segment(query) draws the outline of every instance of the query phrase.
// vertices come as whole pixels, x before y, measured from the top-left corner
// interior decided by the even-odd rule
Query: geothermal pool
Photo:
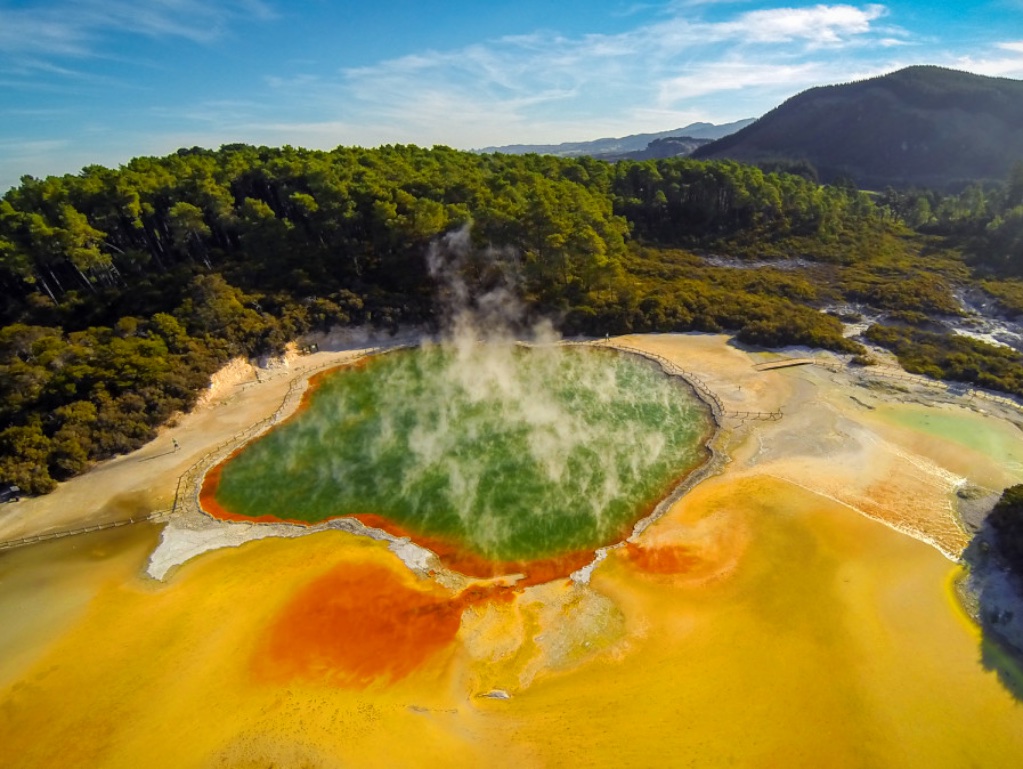
[[[908,471],[927,461],[997,486],[1023,481],[1023,471],[1002,461],[1023,451],[1023,431],[992,417],[935,407],[928,414],[958,413],[977,450],[902,421],[922,407],[877,395],[809,367],[761,373],[724,336],[677,335],[627,340],[697,371],[719,394],[747,407],[786,409],[786,419],[720,435],[730,462],[682,497],[638,535],[595,565],[587,580],[560,579],[502,590],[470,580],[445,583],[409,570],[384,541],[330,529],[290,539],[271,537],[198,554],[157,581],[146,576],[146,562],[169,526],[146,523],[0,552],[0,767],[16,769],[65,766],[113,769],[204,767],[546,767],[557,766],[844,767],[1017,767],[1023,754],[1019,686],[1005,686],[1003,677],[1019,667],[992,668],[979,629],[961,613],[951,588],[958,569],[934,548],[862,515],[831,495],[830,475],[880,503],[917,477]],[[862,453],[832,451],[830,466],[817,461],[825,438],[865,435]],[[283,380],[247,389],[248,397],[266,400],[258,419],[274,411],[287,388]],[[915,484],[913,496],[893,498],[910,513],[941,498]],[[100,470],[109,486],[117,473],[138,474],[156,463],[138,460]],[[205,412],[207,428],[243,405],[240,399]],[[885,440],[905,454],[901,465],[880,449]]]
[[[432,346],[392,352],[319,377],[295,417],[250,444],[207,476],[202,505],[216,516],[315,523],[339,516],[357,516],[367,523],[404,534],[443,553],[453,548],[492,562],[523,562],[563,557],[619,541],[708,456],[704,443],[713,426],[707,409],[683,380],[666,376],[653,362],[617,352],[575,348],[472,345],[464,347]]]

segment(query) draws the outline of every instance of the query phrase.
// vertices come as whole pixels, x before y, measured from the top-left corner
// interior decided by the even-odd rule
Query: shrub
[[[1016,575],[1023,576],[1023,484],[1007,488],[988,517],[988,521],[997,534],[996,549]]]

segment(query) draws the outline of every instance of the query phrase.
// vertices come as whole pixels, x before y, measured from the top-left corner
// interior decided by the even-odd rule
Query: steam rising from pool
[[[449,288],[449,333],[416,349],[377,356],[363,366],[325,376],[299,415],[258,440],[224,466],[215,498],[225,509],[245,515],[316,521],[341,515],[370,514],[381,516],[412,533],[452,542],[478,556],[501,561],[533,560],[601,546],[617,540],[706,455],[701,440],[710,428],[707,411],[682,382],[670,379],[650,362],[607,351],[558,346],[548,324],[533,329],[528,349],[514,344],[511,330],[524,316],[505,279],[474,295],[462,280],[468,233],[450,235],[430,256],[431,271]]]

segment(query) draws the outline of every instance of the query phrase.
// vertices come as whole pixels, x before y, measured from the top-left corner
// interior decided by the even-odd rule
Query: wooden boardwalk
[[[765,371],[783,368],[807,365],[816,364],[817,360],[813,358],[787,358],[785,359],[755,364],[754,369],[758,371]]]
[[[663,370],[670,375],[679,376],[686,380],[710,407],[715,417],[719,419],[724,418],[736,419],[741,422],[748,421],[778,421],[784,416],[780,410],[767,412],[726,409],[718,395],[709,388],[698,375],[682,368],[661,355],[637,348],[618,344],[613,344],[612,348],[638,355],[655,361],[660,364]]]
[[[766,371],[784,368],[807,365],[817,365],[835,371],[845,368],[842,364],[836,361],[812,357],[804,357],[800,358],[786,358],[754,364],[753,367],[756,371]]]
[[[301,397],[312,374],[341,365],[338,360],[331,360],[305,370],[292,381],[281,403],[273,414],[249,427],[204,454],[179,476],[171,509],[157,511],[127,519],[72,529],[45,533],[34,536],[0,542],[0,552],[18,547],[150,521],[160,520],[186,508],[201,512],[198,503],[198,479],[220,457],[281,421]],[[386,347],[369,348],[362,356],[412,346],[407,344],[397,344]]]
[[[0,551],[68,537],[121,527],[143,522],[157,520],[170,514],[171,510],[164,510],[150,513],[146,515],[123,520],[115,521],[73,529],[46,533],[24,538],[0,542]]]

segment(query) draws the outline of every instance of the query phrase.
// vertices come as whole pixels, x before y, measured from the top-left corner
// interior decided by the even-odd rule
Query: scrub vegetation
[[[744,342],[767,346],[802,344],[855,354],[864,350],[823,307],[848,302],[884,312],[891,330],[873,336],[902,355],[924,355],[926,372],[1015,391],[1023,377],[1019,359],[1006,360],[986,378],[989,345],[953,350],[969,360],[959,367],[941,362],[951,342],[946,335],[907,347],[937,317],[959,313],[954,290],[970,284],[1003,307],[1023,306],[1023,285],[1012,281],[1022,257],[1012,244],[1018,216],[1017,173],[1004,188],[984,190],[985,206],[963,214],[974,192],[929,201],[931,219],[913,218],[925,205],[908,193],[868,194],[848,186],[821,186],[813,178],[724,161],[704,162],[682,158],[611,163],[585,158],[490,155],[403,146],[325,151],[231,145],[215,151],[193,147],[162,158],[137,158],[117,170],[92,165],[76,175],[24,180],[0,199],[0,426],[0,478],[39,494],[101,459],[141,446],[173,413],[189,409],[211,373],[233,356],[273,354],[302,332],[349,324],[438,326],[438,282],[425,263],[430,244],[450,231],[467,231],[471,249],[457,269],[470,295],[512,284],[526,308],[525,324],[547,316],[565,333],[595,334],[653,331],[732,331]]]
[[[996,532],[995,544],[999,553],[1015,574],[1023,579],[1023,485],[1016,485],[1006,489],[992,511],[987,520]]]

